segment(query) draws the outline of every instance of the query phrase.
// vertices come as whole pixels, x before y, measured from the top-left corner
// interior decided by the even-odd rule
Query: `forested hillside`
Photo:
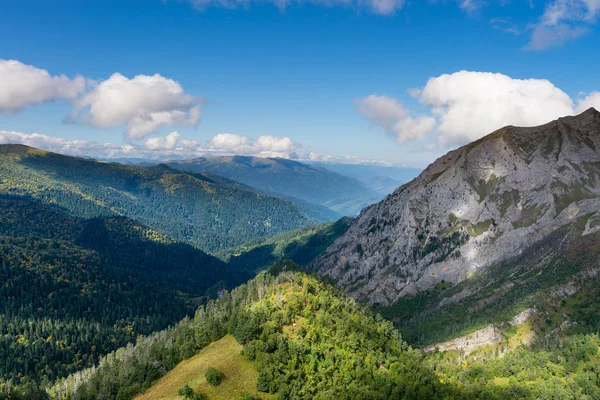
[[[262,238],[226,251],[218,255],[232,267],[242,270],[254,271],[270,267],[275,261],[286,259],[291,260],[300,265],[306,267],[340,236],[349,228],[352,218],[346,217],[334,222],[328,223],[279,234],[272,237]]]
[[[96,369],[83,371],[54,386],[50,392],[57,399],[91,399],[104,398],[127,399],[151,386],[154,380],[176,365],[180,360],[190,357],[200,349],[230,333],[244,346],[244,356],[254,364],[258,372],[257,390],[267,393],[277,393],[280,399],[323,399],[418,398],[429,399],[445,393],[446,388],[438,382],[433,373],[420,365],[421,356],[402,341],[391,325],[330,286],[302,273],[284,272],[276,276],[265,273],[198,310],[193,320],[185,320],[175,328],[139,341],[136,346],[121,350],[105,358]]]
[[[218,288],[234,287],[250,277],[245,273],[232,270],[219,260],[189,245],[179,243],[145,226],[124,217],[111,217],[82,220],[70,216],[58,207],[43,205],[29,199],[2,195],[0,199],[0,319],[0,379],[9,379],[14,383],[31,380],[44,384],[97,362],[98,357],[132,341],[140,334],[146,335],[175,323],[195,309],[190,299]]]
[[[146,167],[101,162],[51,153],[20,145],[0,145],[0,193],[28,196],[39,202],[60,205],[72,215],[84,218],[112,216],[125,216],[141,222],[178,241],[189,243],[205,251],[214,252],[236,246],[259,237],[268,236],[321,222],[319,216],[329,219],[318,212],[308,212],[305,206],[301,207],[289,201],[259,193],[248,187],[214,175],[184,172],[165,165]]]
[[[182,321],[177,327],[139,340],[137,344],[107,356],[96,369],[88,369],[56,384],[50,391],[54,399],[91,399],[102,398],[129,399],[153,386],[155,381],[182,360],[190,357],[206,346],[231,333],[242,346],[245,358],[253,363],[258,373],[256,387],[259,392],[276,394],[281,399],[386,399],[394,398],[417,399],[521,399],[525,398],[596,399],[600,394],[599,364],[600,340],[597,334],[580,334],[537,348],[518,347],[499,356],[498,351],[481,352],[468,359],[462,354],[434,352],[427,354],[411,349],[389,323],[334,288],[307,274],[289,271],[296,268],[290,261],[275,265],[271,273],[260,273],[257,278],[199,309],[194,319]],[[190,373],[188,377],[191,389],[199,396],[204,395],[200,377]],[[169,389],[152,387],[153,392],[168,393]],[[235,381],[236,376],[225,376]]]
[[[355,216],[366,206],[379,200],[382,196],[359,180],[334,172],[320,166],[304,164],[293,160],[278,158],[265,158],[242,156],[224,156],[222,157],[208,157],[179,161],[173,161],[169,163],[172,167],[203,173],[211,173],[237,181],[255,188],[288,197],[300,199],[315,204],[325,206],[341,215]]]

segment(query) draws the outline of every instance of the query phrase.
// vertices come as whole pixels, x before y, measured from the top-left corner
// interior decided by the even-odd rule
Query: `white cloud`
[[[120,158],[143,159],[158,161],[177,159],[188,159],[206,156],[233,154],[251,155],[265,157],[283,157],[302,161],[318,161],[357,164],[393,165],[386,161],[363,158],[348,155],[344,156],[321,155],[313,152],[302,152],[298,153],[289,149],[296,149],[301,146],[293,143],[287,138],[281,138],[270,136],[263,136],[255,141],[243,136],[231,134],[219,134],[212,138],[209,145],[201,146],[194,140],[182,138],[178,132],[174,131],[164,137],[157,137],[148,139],[142,144],[129,144],[121,145],[110,143],[101,144],[94,141],[80,140],[66,140],[62,138],[36,133],[29,134],[18,132],[0,130],[0,143],[24,144],[29,146],[63,154],[110,159]],[[243,149],[253,148],[254,153],[241,153],[236,150],[241,146],[251,146]]]
[[[577,104],[576,111],[578,113],[585,111],[592,107],[599,111],[600,111],[600,91],[595,91],[590,93],[585,97],[579,99]]]
[[[110,78],[99,83],[89,92],[74,102],[75,109],[71,117],[75,120],[99,128],[106,128],[126,125],[128,139],[141,139],[153,133],[162,125],[190,125],[194,126],[200,121],[202,99],[186,94],[181,85],[177,82],[157,74],[151,76],[145,75],[138,75],[130,79],[116,72]]]
[[[358,111],[369,120],[378,124],[389,134],[395,136],[397,142],[422,139],[430,132],[437,130],[437,147],[445,148],[473,141],[506,125],[527,126],[536,126],[566,115],[570,115],[584,111],[590,107],[600,108],[600,92],[593,92],[575,103],[568,95],[549,81],[541,79],[514,79],[506,75],[496,73],[462,71],[451,74],[446,74],[430,79],[422,89],[413,89],[409,92],[429,109],[429,115],[414,119],[408,116],[400,117],[408,112],[402,107],[402,113],[389,112],[389,110],[398,110],[399,103],[391,98],[374,95],[369,96],[364,99],[378,98],[378,101],[369,101],[364,104],[376,105],[381,109],[377,111],[370,108],[360,108],[363,103],[359,103]],[[390,124],[392,114],[401,118],[394,124]]]
[[[337,6],[365,10],[372,13],[382,15],[392,15],[403,7],[405,0],[187,0],[200,10],[215,7],[234,9],[239,7],[244,8],[254,5],[258,5],[266,3],[270,3],[282,10],[294,5],[310,4],[327,7],[333,7]]]
[[[80,76],[70,79],[64,75],[54,76],[50,75],[48,71],[24,64],[15,60],[4,60],[0,59],[0,114],[7,113],[15,113],[20,111],[28,106],[48,102],[59,99],[72,99],[85,90],[86,80]]]
[[[582,36],[589,32],[590,26],[596,22],[596,17],[600,8],[600,0],[555,0],[546,6],[544,13],[536,24],[532,26],[532,32],[531,37],[526,49],[535,51],[544,50],[553,47],[559,47],[563,45],[567,42]]]
[[[156,137],[148,139],[144,143],[144,147],[149,150],[156,151],[171,151],[175,150],[180,136],[178,132],[174,131],[169,134],[165,137]],[[190,150],[194,150],[196,148],[191,148],[187,144],[185,147]]]
[[[221,152],[225,152],[235,154],[258,155],[273,157],[289,157],[290,153],[294,152],[299,146],[288,137],[260,136],[254,142],[249,137],[228,133],[220,133],[212,138],[210,142],[210,149]]]
[[[395,138],[398,143],[402,143],[409,140],[422,139],[435,128],[435,119],[427,116],[421,116],[414,119],[410,116],[410,111],[404,107],[397,100],[385,95],[372,94],[364,98],[355,100],[354,102],[359,113],[368,120],[374,124],[379,126],[387,133]],[[412,95],[417,95],[421,92],[411,88]]]
[[[439,121],[440,144],[447,146],[459,144],[474,140],[505,125],[532,126],[539,125],[562,116],[573,113],[573,102],[568,95],[548,81],[540,79],[514,79],[503,74],[482,72],[461,71],[453,74],[445,74],[429,80],[419,96],[419,101],[430,108]]]

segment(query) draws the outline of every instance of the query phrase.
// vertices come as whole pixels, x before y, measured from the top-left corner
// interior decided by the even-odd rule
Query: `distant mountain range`
[[[162,164],[150,167],[104,162],[52,153],[20,145],[0,145],[0,193],[27,196],[41,203],[58,205],[74,216],[85,218],[105,216],[126,216],[145,224],[176,240],[188,243],[208,252],[214,252],[236,246],[254,239],[335,219],[337,215],[322,207],[300,202],[296,203],[263,193],[242,184],[208,173],[195,173],[181,170]]]
[[[299,199],[314,204],[324,206],[341,215],[355,216],[366,206],[381,199],[383,194],[375,190],[360,180],[341,174],[317,165],[310,165],[287,159],[279,158],[263,158],[244,156],[220,156],[218,157],[206,157],[189,160],[168,162],[170,166],[179,169],[202,173],[209,173],[221,176],[267,192],[282,196],[289,199]]]
[[[309,165],[319,166],[342,175],[348,176],[358,180],[373,190],[382,195],[390,194],[400,186],[410,181],[420,174],[423,170],[417,168],[379,165],[367,164],[347,164],[319,162],[309,162]]]

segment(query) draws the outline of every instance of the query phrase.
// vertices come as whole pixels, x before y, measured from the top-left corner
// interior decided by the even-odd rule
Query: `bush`
[[[204,394],[197,392],[194,391],[190,386],[186,385],[185,386],[179,389],[179,395],[184,397],[185,400],[204,400],[205,398]]]
[[[184,396],[185,398],[189,398],[194,395],[194,391],[189,385],[185,385],[185,386],[179,389],[178,393],[180,396]]]
[[[207,382],[213,386],[217,386],[221,381],[221,373],[216,369],[211,367],[206,371],[205,376]]]

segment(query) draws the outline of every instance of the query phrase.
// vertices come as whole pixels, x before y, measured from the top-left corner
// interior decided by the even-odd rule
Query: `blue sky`
[[[425,165],[450,148],[476,138],[507,123],[533,125],[600,103],[600,45],[596,19],[600,13],[599,0],[536,2],[510,0],[485,2],[425,1],[418,2],[320,1],[261,2],[216,0],[194,1],[129,0],[113,1],[6,1],[0,14],[0,59],[22,63],[0,76],[0,90],[11,83],[3,102],[0,94],[0,131],[5,131],[4,141],[20,141],[55,149],[56,141],[28,137],[34,132],[63,140],[59,145],[68,150],[97,155],[98,148],[86,143],[128,145],[132,155],[169,157],[209,152],[220,152],[339,159],[346,156],[418,166]],[[128,130],[141,105],[119,120],[111,113],[100,122],[92,107],[110,107],[97,89],[116,72],[124,76],[126,86],[135,76],[159,74],[161,79],[177,81],[185,95],[147,112],[182,111],[185,115],[134,136]],[[68,94],[45,82],[32,89],[16,87],[14,74],[27,66],[47,71],[50,77],[65,75],[69,81],[79,75],[87,82]],[[23,97],[48,90],[42,101]],[[202,112],[197,119],[190,114],[196,105]],[[181,150],[181,139],[186,140],[188,152]],[[163,138],[175,130],[172,142]],[[450,74],[428,85],[428,80]],[[23,107],[8,107],[23,100]],[[513,92],[521,99],[511,102]],[[75,140],[87,141],[77,148]]]

